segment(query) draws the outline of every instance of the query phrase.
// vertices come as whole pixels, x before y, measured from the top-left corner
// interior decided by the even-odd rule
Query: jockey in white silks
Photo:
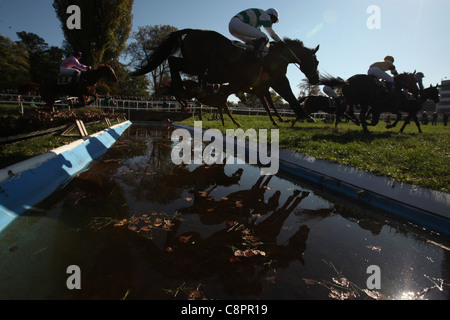
[[[262,26],[275,42],[281,42],[282,40],[271,26],[279,21],[279,14],[277,10],[272,8],[267,10],[252,8],[243,11],[234,16],[229,23],[229,32],[235,37],[246,43],[251,43],[254,47],[254,52],[257,53],[266,46],[269,41],[268,37],[260,29]]]

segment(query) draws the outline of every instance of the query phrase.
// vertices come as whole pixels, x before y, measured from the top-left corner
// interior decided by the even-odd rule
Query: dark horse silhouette
[[[323,96],[317,96],[311,95],[305,97],[299,98],[299,102],[303,105],[306,111],[310,114],[321,111],[331,114],[335,114],[335,126],[336,130],[342,116],[353,122],[357,125],[361,125],[359,121],[354,114],[352,109],[346,112],[346,107],[345,102],[343,97],[339,97],[342,102],[336,106],[332,106],[330,98]]]
[[[375,125],[378,123],[380,114],[383,112],[390,112],[396,114],[403,112],[407,113],[407,116],[401,129],[400,128],[400,132],[403,132],[405,128],[410,122],[411,119],[413,119],[418,129],[419,133],[422,133],[419,120],[417,114],[422,108],[425,102],[430,99],[437,103],[440,101],[438,86],[435,87],[431,86],[428,88],[420,91],[418,99],[414,98],[415,97],[410,98],[406,95],[400,96],[400,102],[396,105],[390,103],[382,105],[376,112],[372,112],[373,114],[373,120],[371,125]],[[388,129],[393,128],[397,125],[401,118],[397,117],[396,121],[391,125],[386,126]]]
[[[216,83],[229,83],[229,93],[251,92],[259,97],[263,101],[269,99],[267,94],[270,86],[288,102],[295,112],[298,118],[302,119],[307,118],[312,119],[298,102],[291,90],[289,82],[286,76],[287,66],[291,63],[300,63],[301,70],[307,77],[310,83],[317,84],[319,78],[317,69],[318,63],[315,54],[320,46],[313,50],[304,47],[303,43],[297,40],[285,39],[284,43],[277,43],[272,45],[268,55],[261,60],[257,58],[251,53],[234,45],[232,41],[217,32],[205,30],[185,29],[170,34],[153,52],[144,66],[133,73],[136,77],[153,71],[167,59],[170,67],[173,95],[183,94],[183,85],[180,72],[198,76],[203,82]],[[172,56],[181,48],[181,57]]]
[[[402,90],[406,90],[418,98],[417,80],[412,73],[402,73],[394,78],[395,84],[395,92],[389,93],[379,85],[374,77],[363,74],[359,74],[352,77],[345,81],[339,78],[328,76],[322,77],[319,83],[323,85],[327,85],[331,87],[340,87],[350,111],[355,106],[360,108],[360,114],[359,118],[364,132],[368,133],[367,122],[366,118],[370,106],[373,114],[381,114],[384,105],[391,105],[396,107],[395,113],[397,117],[396,123],[401,119],[402,115],[398,109],[398,105],[404,96]]]
[[[59,96],[64,95],[78,97],[79,101],[79,107],[83,107],[86,106],[85,97],[92,96],[96,97],[95,86],[100,79],[105,78],[115,82],[119,81],[113,69],[108,64],[103,64],[92,70],[82,73],[78,82],[74,83],[59,85],[57,78],[41,84],[27,83],[28,84],[18,89],[21,94],[31,89],[36,90],[39,90],[42,100],[46,102],[46,107],[54,111],[54,106],[55,102]]]

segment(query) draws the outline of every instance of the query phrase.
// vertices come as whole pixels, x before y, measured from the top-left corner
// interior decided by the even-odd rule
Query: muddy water
[[[320,193],[306,186],[279,176],[260,176],[258,167],[247,165],[173,165],[170,156],[173,144],[170,139],[172,128],[161,126],[132,125],[105,156],[45,201],[14,221],[0,235],[0,299],[172,299],[204,298],[213,299],[370,299],[374,298],[409,299],[449,299],[450,267],[450,243],[436,235],[418,227],[394,221],[374,212]],[[66,270],[71,265],[79,266],[79,273]],[[79,284],[81,289],[69,289],[68,284]],[[369,266],[377,266],[379,271],[371,272]]]

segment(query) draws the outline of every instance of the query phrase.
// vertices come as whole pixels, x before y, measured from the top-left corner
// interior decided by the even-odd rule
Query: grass
[[[325,124],[321,122],[315,123],[297,123],[292,129],[290,123],[279,123],[280,148],[292,150],[309,156],[355,167],[375,174],[389,177],[404,182],[444,192],[450,193],[450,127],[445,127],[441,122],[437,126],[427,125],[422,125],[423,134],[419,134],[416,125],[413,123],[407,126],[403,134],[399,132],[402,122],[394,129],[386,129],[384,121],[374,127],[369,127],[371,134],[364,134],[361,128],[351,123],[345,124],[340,124],[337,131],[334,128],[334,124]],[[236,115],[235,117],[241,124],[244,131],[251,128],[258,130],[275,128],[267,116],[244,116]],[[223,132],[227,129],[236,129],[229,118],[225,119],[226,126],[222,127],[221,121],[207,121],[204,116],[203,129],[216,128]],[[180,123],[193,125],[193,119],[189,118]]]
[[[56,136],[43,136],[3,145],[0,145],[0,169],[16,163],[52,150],[59,147],[70,143],[76,140],[80,139],[80,137],[67,137],[55,135]],[[86,125],[87,133],[90,135],[105,129],[109,126],[104,122],[98,124]],[[117,121],[111,121],[111,125],[117,124]]]

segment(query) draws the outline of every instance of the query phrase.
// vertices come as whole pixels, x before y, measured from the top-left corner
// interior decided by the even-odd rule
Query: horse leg
[[[258,96],[269,117],[273,124],[276,126],[278,125],[276,121],[274,119],[271,113],[269,106],[264,94],[258,94]]]
[[[401,129],[400,130],[400,131],[402,134],[404,130],[407,125],[410,121],[411,117],[411,114],[408,114],[408,115],[404,121],[404,123]]]
[[[271,86],[283,99],[287,101],[296,114],[298,119],[308,119],[315,123],[313,118],[308,114],[302,105],[298,101],[293,93],[288,80],[285,75],[279,79],[271,79]]]
[[[367,127],[366,115],[368,110],[368,106],[366,105],[360,105],[361,109],[359,120],[360,120],[364,133],[370,133],[370,132]]]
[[[422,132],[419,120],[417,116],[417,114],[413,114],[412,116],[415,122],[417,127],[418,127],[419,133],[423,133]]]
[[[220,107],[222,119],[223,122],[223,110],[224,108],[226,112],[230,118],[236,126],[241,127],[241,124],[236,121],[232,115],[230,111],[227,103],[225,101],[222,105],[221,109]]]
[[[182,71],[184,66],[183,64],[185,59],[181,58],[175,57],[172,56],[168,58],[168,62],[170,70],[171,78],[171,92],[175,95],[182,94],[185,90],[183,86],[183,83],[180,75],[180,71]]]
[[[387,129],[390,129],[395,127],[402,118],[402,115],[400,111],[396,110],[397,111],[391,112],[393,113],[397,116],[396,119],[393,124],[389,125],[386,126]]]
[[[266,100],[268,103],[270,108],[272,108],[277,116],[281,122],[286,122],[289,120],[285,120],[279,113],[274,103],[273,102],[271,95],[269,91],[270,90],[266,90],[265,94]]]

